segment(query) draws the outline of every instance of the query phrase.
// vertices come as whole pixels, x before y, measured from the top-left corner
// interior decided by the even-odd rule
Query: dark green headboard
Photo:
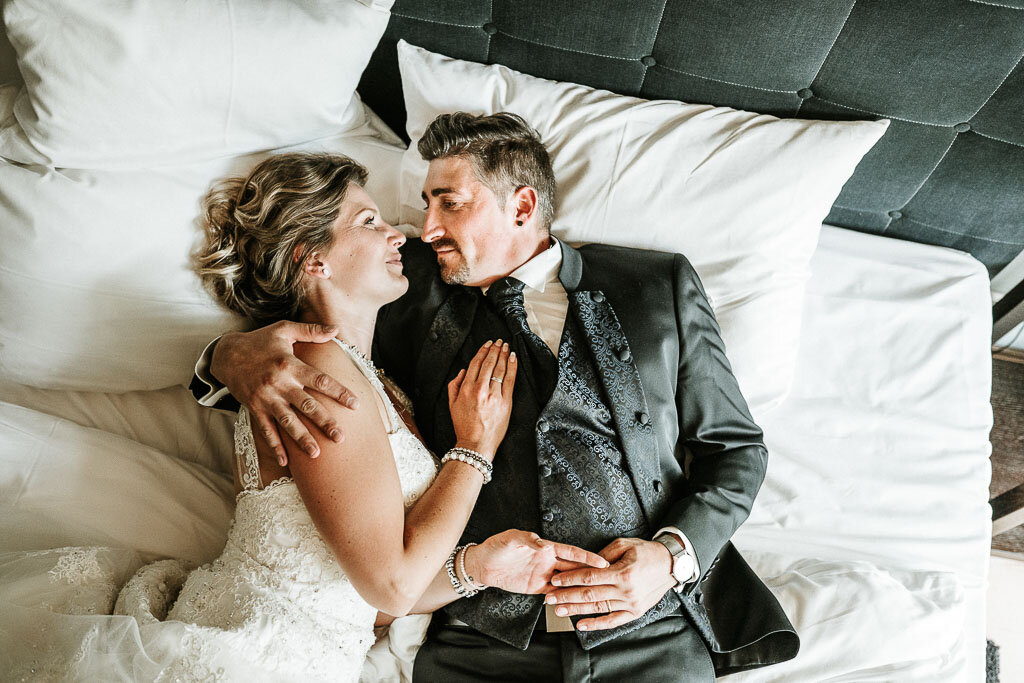
[[[396,0],[389,27],[360,84],[360,94],[397,131],[404,133],[405,120],[395,45],[399,38],[439,53],[480,63],[500,63],[534,76],[584,84],[634,96],[729,106],[778,116],[824,119],[892,119],[891,127],[850,178],[827,219],[828,224],[969,251],[995,274],[1024,249],[1024,4],[1022,0],[581,0]]]

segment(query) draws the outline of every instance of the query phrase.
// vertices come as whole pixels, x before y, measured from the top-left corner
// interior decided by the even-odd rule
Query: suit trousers
[[[431,628],[431,633],[415,659],[413,683],[479,683],[483,681],[515,682],[616,683],[623,681],[707,683],[715,679],[712,662],[704,642],[683,616],[673,615],[589,650],[583,650],[574,632],[535,632],[527,649],[519,650],[466,626],[446,625]],[[444,619],[439,613],[434,619]]]

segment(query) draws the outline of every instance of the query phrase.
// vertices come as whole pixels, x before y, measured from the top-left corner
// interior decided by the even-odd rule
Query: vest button
[[[638,423],[645,426],[650,423],[650,419],[649,415],[645,412],[638,412],[636,418]]]
[[[605,301],[605,295],[601,292],[595,292],[590,296],[594,302],[601,303]]]
[[[549,464],[545,464],[541,466],[540,471],[541,475],[546,478],[551,476],[553,472],[552,468]]]
[[[545,433],[550,430],[550,424],[547,420],[543,419],[538,422],[537,428],[540,432]]]
[[[429,334],[429,338],[433,341],[437,340],[439,335],[437,331],[431,331]]]
[[[618,350],[617,355],[618,359],[623,362],[628,362],[631,358],[631,354],[628,348],[624,347]]]
[[[662,480],[653,480],[652,484],[654,491],[659,493],[662,491],[663,485],[661,481]]]
[[[704,595],[702,591],[698,591],[695,596],[695,600],[698,605],[703,605],[704,601]]]
[[[545,522],[549,522],[553,521],[554,517],[553,513],[550,511],[544,511],[542,515],[542,520]]]

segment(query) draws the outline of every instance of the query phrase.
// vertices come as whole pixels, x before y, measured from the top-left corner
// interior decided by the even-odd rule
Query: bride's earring
[[[328,266],[325,265],[322,270],[324,276],[328,278],[332,277],[331,276],[331,272]]]

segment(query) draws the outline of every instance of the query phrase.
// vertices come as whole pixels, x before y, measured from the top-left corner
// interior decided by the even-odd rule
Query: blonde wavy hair
[[[326,153],[289,153],[270,157],[257,165],[247,177],[233,177],[215,183],[204,199],[203,236],[199,247],[193,256],[193,266],[204,285],[222,305],[259,325],[286,319],[296,319],[305,299],[303,267],[311,252],[329,250],[334,240],[333,226],[351,182],[363,186],[368,174],[363,166],[346,156]]]

